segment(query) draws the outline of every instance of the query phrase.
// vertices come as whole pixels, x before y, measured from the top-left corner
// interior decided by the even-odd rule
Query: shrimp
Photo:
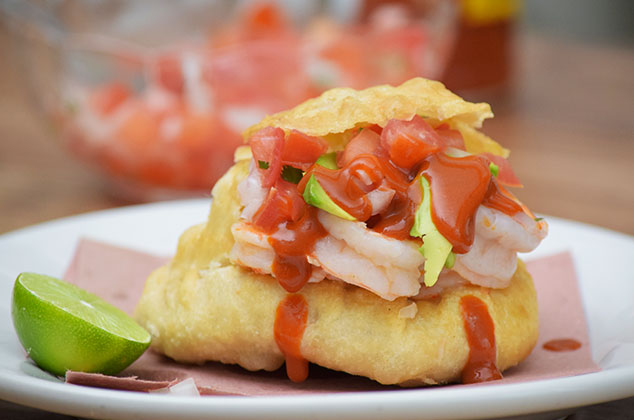
[[[512,217],[501,212],[481,205],[476,212],[474,243],[468,253],[457,255],[453,269],[464,278],[477,285],[494,288],[502,288],[507,287],[517,267],[517,252],[528,252],[534,249],[547,234],[548,226],[544,221],[537,223],[525,213],[518,213]]]
[[[272,274],[273,270],[272,268],[275,255],[275,251],[268,241],[269,235],[262,232],[251,224],[246,222],[238,222],[233,225],[231,229],[235,242],[230,255],[230,260],[234,263],[251,269],[257,273],[262,274]],[[313,283],[319,282],[326,277],[326,273],[317,265],[313,270],[308,282]],[[314,265],[309,259],[310,263]]]
[[[349,222],[319,210],[319,220],[331,234],[315,242],[313,251],[307,256],[307,260],[314,268],[309,282],[318,282],[327,277],[345,282],[368,290],[387,300],[393,300],[401,296],[415,296],[420,288],[420,268],[424,261],[414,241],[402,241],[387,237],[367,229],[363,222]],[[260,274],[271,274],[275,253],[269,242],[269,236],[250,223],[241,220],[232,226],[232,231],[235,241],[230,256],[232,262],[252,269]]]
[[[367,196],[372,206],[372,215],[379,214],[389,206],[392,200],[395,195],[395,191],[391,189],[380,186],[380,187],[368,193]]]
[[[420,288],[421,269],[425,258],[418,252],[416,241],[403,241],[388,237],[368,229],[363,222],[353,222],[344,220],[325,212],[320,211],[318,215],[319,221],[330,234],[316,243],[313,255],[322,268],[332,276],[346,282],[366,289],[387,300],[393,300],[401,296],[415,296]]]
[[[424,262],[424,257],[420,254],[416,241],[404,241],[391,238],[368,229],[364,222],[354,222],[345,220],[323,211],[319,211],[318,216],[319,221],[332,237],[342,241],[356,252],[369,258],[376,265],[386,267],[395,266],[410,270],[417,270]]]
[[[318,210],[318,220],[329,234],[316,242],[311,252],[306,256],[313,269],[309,282],[319,282],[326,278],[342,281],[370,291],[389,301],[403,296],[424,299],[439,295],[443,290],[469,283],[486,287],[501,288],[508,286],[517,266],[517,252],[528,252],[535,248],[547,233],[547,224],[542,221],[538,223],[525,213],[519,213],[511,217],[501,212],[481,205],[475,215],[475,235],[473,245],[467,253],[457,255],[452,270],[444,269],[435,287],[428,288],[422,285],[425,259],[418,249],[419,244],[414,240],[398,240],[370,230],[364,222],[344,220],[322,210]],[[267,189],[261,187],[259,175],[252,163],[249,175],[237,188],[244,207],[240,220],[231,227],[235,242],[230,257],[233,262],[263,274],[272,274],[275,252],[269,241],[270,236],[251,223],[254,214],[266,198]],[[389,204],[393,197],[393,190],[379,188],[370,193],[373,212]],[[284,226],[280,226],[276,235],[284,236]]]
[[[241,202],[244,206],[240,217],[250,221],[265,200],[269,189],[261,186],[261,181],[260,176],[256,168],[255,161],[251,159],[248,176],[242,181],[238,185],[237,189]]]

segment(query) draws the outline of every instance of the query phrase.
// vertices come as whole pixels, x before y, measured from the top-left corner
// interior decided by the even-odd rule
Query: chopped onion
[[[458,158],[462,157],[471,156],[472,154],[463,150],[456,148],[452,147],[448,147],[444,149],[444,153],[447,155],[451,157]]]
[[[164,388],[148,391],[151,393],[159,393],[180,396],[200,396],[200,394],[193,378],[190,377],[171,386]]]

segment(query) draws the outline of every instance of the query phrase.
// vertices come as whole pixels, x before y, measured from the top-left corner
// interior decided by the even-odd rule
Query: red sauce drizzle
[[[278,305],[274,325],[274,337],[279,348],[285,357],[287,374],[290,380],[294,382],[302,382],[308,377],[308,362],[301,354],[301,342],[304,332],[307,320],[308,310],[307,302],[303,296],[299,294],[288,294]]]
[[[293,293],[298,291],[304,286],[311,276],[312,272],[312,266],[307,260],[306,256],[312,252],[314,244],[317,240],[327,235],[327,232],[319,222],[316,216],[317,208],[309,207],[297,222],[286,222],[285,229],[275,231],[269,238],[269,242],[275,250],[275,257],[272,267],[273,273],[281,286],[289,292]]]
[[[473,242],[475,233],[475,214],[480,204],[496,209],[511,216],[522,211],[521,206],[512,199],[501,192],[496,180],[491,174],[486,160],[477,155],[458,158],[449,157],[441,152],[426,159],[422,172],[430,183],[432,197],[432,218],[435,225],[441,233],[453,246],[453,251],[457,253],[464,253],[468,252]]]
[[[358,220],[369,221],[368,226],[378,232],[394,238],[403,240],[409,238],[409,233],[414,222],[414,215],[419,202],[412,198],[412,194],[409,192],[413,179],[390,162],[386,157],[379,153],[378,155],[362,154],[356,157],[349,163],[341,169],[333,170],[316,165],[310,168],[299,185],[299,191],[303,192],[305,184],[312,174],[335,203]],[[366,194],[376,189],[380,184],[396,192],[390,204],[380,215],[372,216],[372,205]]]
[[[429,180],[432,197],[432,219],[435,225],[442,235],[454,246],[453,250],[457,253],[467,253],[473,243],[475,231],[474,226],[476,210],[483,200],[490,186],[491,174],[487,164],[479,156],[469,156],[461,158],[453,158],[440,153],[428,158],[422,173]]]
[[[341,169],[333,170],[317,165],[313,166],[303,178],[307,180],[312,174],[334,202],[358,220],[367,220],[371,217],[372,207],[366,195],[384,182],[391,188],[396,190],[397,194],[406,192],[409,183],[406,175],[389,163],[387,159],[370,154],[361,154],[354,159]],[[304,185],[300,183],[299,189],[302,193]]]
[[[397,193],[386,210],[381,213],[371,224],[368,220],[368,227],[377,232],[393,238],[401,240],[412,239],[409,234],[414,223],[415,215],[417,209],[420,203],[421,196],[420,191],[420,187],[408,189],[406,193]]]
[[[499,185],[496,178],[492,178],[486,195],[482,203],[484,206],[495,209],[510,216],[523,211],[522,206],[505,193],[505,191],[503,187]]]
[[[463,320],[469,346],[469,357],[467,362],[462,371],[462,382],[466,384],[482,382],[501,379],[502,375],[496,365],[496,347],[493,321],[490,316],[486,304],[480,299],[471,295],[467,295],[460,298],[460,303]]]
[[[437,229],[453,244],[455,253],[467,253],[473,243],[475,232],[474,226],[476,210],[481,203],[510,215],[522,210],[521,206],[502,192],[490,172],[487,160],[479,156],[470,156],[459,158],[450,157],[442,153],[433,154],[426,158],[414,172],[408,173],[397,167],[382,153],[376,155],[366,154],[359,155],[341,169],[333,170],[315,165],[309,169],[299,185],[299,191],[303,192],[307,180],[313,175],[335,203],[358,220],[366,221],[369,227],[375,231],[400,240],[409,239],[409,235],[420,200],[420,186],[416,175],[421,174],[428,179],[433,197],[432,217]],[[378,215],[371,216],[372,206],[367,196],[368,192],[376,189],[380,184],[395,191],[394,197],[389,206]]]
[[[577,350],[581,347],[581,343],[575,339],[565,338],[555,339],[546,342],[543,344],[543,348],[550,351],[559,352],[564,352]]]

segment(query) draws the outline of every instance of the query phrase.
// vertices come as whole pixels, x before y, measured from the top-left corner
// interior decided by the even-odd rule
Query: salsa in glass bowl
[[[233,152],[243,141],[241,132],[267,115],[286,109],[337,85],[361,88],[382,83],[397,84],[417,75],[436,79],[442,72],[451,45],[455,12],[451,2],[363,2],[285,1],[202,2],[192,1],[182,2],[72,2],[41,3],[9,2],[10,24],[19,35],[18,52],[36,99],[70,152],[104,174],[117,194],[138,201],[207,194],[215,182],[233,164]]]

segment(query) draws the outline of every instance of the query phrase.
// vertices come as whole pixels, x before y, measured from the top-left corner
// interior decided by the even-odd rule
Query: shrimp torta
[[[416,385],[489,380],[501,377],[501,372],[525,359],[536,343],[538,330],[537,305],[533,281],[516,254],[534,249],[548,232],[546,222],[535,218],[505,187],[520,185],[505,158],[509,152],[478,130],[484,119],[493,116],[487,104],[466,102],[436,82],[417,77],[397,87],[379,86],[363,90],[333,89],[288,111],[269,116],[245,132],[246,145],[236,151],[236,163],[214,187],[208,221],[184,231],[173,260],[150,275],[134,316],[153,334],[152,348],[180,362],[201,363],[210,360],[239,365],[250,370],[276,370],[285,363],[291,381],[306,380],[309,362],[373,379],[383,384]]]

